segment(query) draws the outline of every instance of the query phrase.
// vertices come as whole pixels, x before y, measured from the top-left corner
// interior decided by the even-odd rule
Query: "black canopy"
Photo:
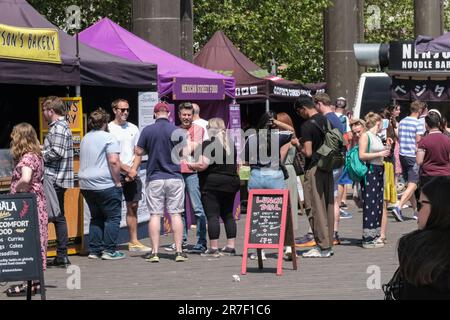
[[[80,85],[117,87],[132,88],[146,88],[156,86],[157,78],[156,65],[129,61],[103,52],[80,43],[79,48],[79,63],[76,54],[76,40],[65,32],[58,30],[61,52],[62,64],[56,64],[5,59],[0,59],[0,83],[11,83],[37,85]],[[4,24],[18,27],[41,28],[51,28],[58,29],[42,16],[25,0],[0,0],[0,21]]]

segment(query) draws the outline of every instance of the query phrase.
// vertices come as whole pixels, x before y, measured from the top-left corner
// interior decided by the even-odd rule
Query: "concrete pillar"
[[[180,56],[181,47],[180,42],[180,0],[133,0],[132,6],[133,28],[133,33],[159,47],[177,56]]]
[[[433,37],[437,37],[443,34],[444,27],[443,18],[443,0],[414,0],[414,28],[415,38],[419,35],[423,35]]]
[[[181,31],[181,57],[189,62],[193,62],[193,28],[194,24],[193,20],[193,5],[192,0],[181,0],[181,8],[180,17],[181,25],[180,23]]]
[[[364,0],[332,0],[332,5],[324,12],[324,33],[325,75],[328,93],[333,101],[338,97],[342,96],[346,98],[352,108],[356,94],[356,89],[359,76],[362,71],[358,66],[353,49],[353,44],[363,42],[363,21]]]

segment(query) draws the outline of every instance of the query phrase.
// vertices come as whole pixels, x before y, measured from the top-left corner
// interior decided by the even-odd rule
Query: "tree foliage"
[[[76,5],[80,7],[81,11],[81,30],[88,27],[102,18],[107,17],[127,29],[131,29],[131,0],[27,0],[31,5],[48,19],[52,23],[62,29],[64,29],[66,24],[66,8],[72,5]],[[68,31],[72,33],[74,31]]]
[[[270,60],[274,59],[279,67],[279,74],[289,79],[304,82],[324,81],[323,56],[323,10],[329,6],[332,1],[326,0],[285,0],[281,1],[271,0],[194,0],[194,30],[195,50],[201,48],[217,30],[222,30],[239,49],[253,61],[265,69],[269,69]]]
[[[366,43],[388,43],[395,40],[407,40],[414,39],[414,13],[413,0],[366,0],[364,14],[365,21],[364,26],[364,39]]]
[[[199,50],[217,30],[222,30],[244,54],[264,69],[270,70],[270,62],[273,58],[279,67],[277,73],[288,79],[303,82],[313,82],[324,81],[323,12],[332,4],[332,0],[194,0],[194,49]],[[394,40],[414,39],[414,0],[364,0],[364,40],[368,43],[387,43]],[[131,11],[131,0],[28,0],[36,9],[54,24],[64,29],[66,16],[65,8],[73,4],[81,7],[81,29],[87,27],[104,17],[108,17],[128,30],[132,30]],[[445,31],[450,31],[450,9],[449,0],[444,0],[444,13]]]

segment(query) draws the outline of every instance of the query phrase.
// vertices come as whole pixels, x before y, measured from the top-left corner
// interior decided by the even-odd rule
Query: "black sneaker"
[[[221,255],[219,251],[219,249],[212,249],[210,248],[205,251],[206,252],[199,254],[204,257],[208,257],[219,258]]]
[[[231,248],[227,246],[226,246],[221,249],[219,249],[220,255],[227,256],[234,256],[236,255],[236,251],[235,248]]]
[[[188,258],[186,254],[187,253],[181,252],[176,252],[175,259],[176,262],[183,262],[188,260]]]
[[[189,253],[193,253],[200,254],[206,252],[207,250],[206,246],[205,246],[201,244],[196,244],[192,249],[187,251]]]
[[[172,252],[176,251],[176,248],[175,243],[173,243],[169,246],[164,248],[165,251]],[[182,250],[183,252],[187,252],[189,246],[187,242],[183,242],[182,245]]]
[[[339,208],[344,209],[348,209],[348,207],[346,203],[342,202],[341,203],[339,206]]]

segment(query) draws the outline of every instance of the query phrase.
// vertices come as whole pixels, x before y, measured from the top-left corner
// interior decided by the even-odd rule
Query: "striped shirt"
[[[399,137],[400,151],[400,155],[410,157],[416,157],[416,135],[423,135],[425,129],[422,121],[416,118],[408,116],[401,120],[399,124]]]
[[[45,174],[53,180],[54,185],[64,188],[73,188],[74,183],[73,160],[73,146],[71,130],[63,117],[49,124],[50,129],[44,141],[43,156],[45,167]]]

